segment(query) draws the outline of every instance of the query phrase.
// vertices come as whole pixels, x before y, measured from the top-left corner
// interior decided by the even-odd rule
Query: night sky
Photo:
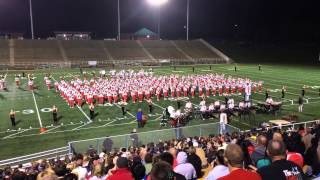
[[[196,38],[238,40],[261,42],[319,42],[320,38],[320,16],[318,0],[295,0],[291,1],[287,0],[191,0],[190,11],[190,38]],[[33,5],[35,32],[35,36],[43,38],[52,35],[54,31],[88,31],[93,32],[94,38],[115,38],[117,33],[117,0],[33,0]],[[134,32],[143,27],[156,31],[157,19],[157,9],[148,5],[145,0],[121,0],[121,19],[122,33],[129,33]],[[0,31],[24,32],[26,37],[30,37],[29,14],[28,0],[0,0]],[[184,39],[186,36],[186,31],[184,27],[186,24],[186,0],[169,0],[169,3],[165,5],[161,8],[161,34],[163,39]]]

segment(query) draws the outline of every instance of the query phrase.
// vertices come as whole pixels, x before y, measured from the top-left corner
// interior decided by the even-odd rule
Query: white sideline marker
[[[37,103],[35,97],[33,90],[32,92],[33,98],[36,110],[39,122],[41,129],[43,127],[40,115]]]

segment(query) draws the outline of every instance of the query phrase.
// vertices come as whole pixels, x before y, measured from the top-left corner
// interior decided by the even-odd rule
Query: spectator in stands
[[[319,129],[316,130],[319,131],[315,134],[311,141],[311,146],[307,151],[305,155],[305,163],[308,165],[312,167],[312,173],[317,176],[320,174],[320,157],[317,156],[317,151],[318,147],[320,147],[318,144],[319,144],[320,136]]]
[[[26,173],[23,172],[18,170],[17,168],[13,173],[11,177],[11,180],[25,180],[27,177]]]
[[[215,160],[212,162],[212,166],[213,168],[209,173],[205,180],[215,180],[221,177],[225,176],[229,174],[229,170],[227,166],[225,165],[224,158],[224,152],[226,152],[222,149],[217,152]]]
[[[184,176],[188,180],[195,179],[197,176],[196,171],[192,164],[188,163],[187,160],[187,154],[184,152],[182,151],[178,153],[177,158],[177,162],[178,164],[174,169],[175,172],[180,174]]]
[[[102,171],[102,166],[100,164],[96,164],[93,168],[92,173],[92,177],[89,178],[89,180],[103,180],[102,175],[103,174]]]
[[[83,155],[79,154],[76,158],[77,158],[76,161],[76,168],[72,170],[72,173],[76,174],[78,176],[78,180],[85,180],[85,178],[87,174],[87,169],[83,167],[82,168],[83,162]]]
[[[170,165],[166,162],[158,162],[154,164],[150,174],[151,180],[174,180],[175,178],[175,177]]]
[[[177,151],[175,147],[171,147],[169,150],[169,152],[173,157],[173,162],[172,167],[174,168],[178,165],[177,158]]]
[[[274,132],[273,135],[272,140],[283,141],[283,137],[281,133],[279,132]]]
[[[144,158],[145,166],[146,170],[146,174],[149,174],[151,172],[152,166],[152,160],[153,156],[149,153],[147,153]]]
[[[253,172],[247,171],[241,167],[243,167],[243,154],[242,150],[240,146],[236,144],[229,144],[226,149],[225,154],[225,161],[227,162],[229,170],[230,173],[228,175],[218,178],[218,180],[260,180],[261,178],[258,174]]]
[[[257,172],[261,175],[262,179],[268,180],[273,179],[276,177],[278,180],[299,179],[300,180],[304,179],[304,175],[302,169],[294,163],[290,161],[286,160],[286,150],[285,146],[283,142],[278,140],[273,140],[269,142],[267,149],[268,156],[271,158],[272,162],[271,166],[266,166],[259,169]]]
[[[203,175],[201,161],[200,157],[196,155],[196,151],[195,147],[191,146],[189,148],[187,160],[195,169],[196,171],[197,178],[201,178]],[[198,142],[194,142],[193,144],[197,143]]]
[[[257,138],[257,144],[252,154],[251,153],[251,158],[253,162],[254,165],[257,165],[257,162],[261,159],[267,158],[266,157],[266,151],[267,141],[267,137],[264,135],[259,135]]]
[[[174,160],[173,156],[169,153],[167,152],[163,152],[165,153],[161,153],[159,156],[159,159],[162,161],[166,162],[171,166],[172,170],[173,170],[173,167],[172,167]],[[173,173],[174,174],[175,180],[186,180],[186,178],[184,176],[173,171]]]
[[[108,176],[106,180],[133,180],[132,173],[129,171],[128,166],[129,163],[127,158],[121,157],[119,157],[116,161],[116,163],[115,170],[111,171],[111,175],[109,176]]]
[[[201,160],[201,164],[202,168],[206,168],[208,165],[208,163],[205,155],[205,151],[201,148],[200,149],[199,144],[198,142],[194,142],[193,145],[195,149],[196,152],[195,152],[198,157],[199,155],[199,157]]]

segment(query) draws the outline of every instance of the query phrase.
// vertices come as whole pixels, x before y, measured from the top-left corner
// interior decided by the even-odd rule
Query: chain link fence
[[[130,146],[142,146],[140,145],[151,143],[151,142],[156,143],[161,141],[165,141],[182,137],[208,136],[211,134],[220,134],[220,123],[209,123],[211,124],[206,124],[184,127],[167,129],[150,131],[148,132],[134,133],[122,135],[105,137],[84,140],[74,141],[68,143],[69,149],[69,153],[82,153],[86,152],[89,148],[93,148],[100,152],[103,150],[111,151],[115,149],[123,148],[127,148]],[[240,129],[230,125],[226,125],[226,132],[230,133],[235,132],[240,132]]]

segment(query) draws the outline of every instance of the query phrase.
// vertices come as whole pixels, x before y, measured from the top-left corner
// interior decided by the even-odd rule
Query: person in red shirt
[[[121,157],[119,157],[116,162],[116,169],[112,171],[111,172],[112,175],[109,176],[105,179],[108,180],[133,180],[133,178],[132,174],[128,168],[128,162],[127,158]]]
[[[243,166],[243,154],[242,150],[240,146],[236,144],[229,144],[226,149],[225,154],[225,159],[229,169],[230,172],[231,173],[227,175],[217,179],[220,180],[261,180],[261,178],[259,174],[252,172],[246,170],[242,168]]]

